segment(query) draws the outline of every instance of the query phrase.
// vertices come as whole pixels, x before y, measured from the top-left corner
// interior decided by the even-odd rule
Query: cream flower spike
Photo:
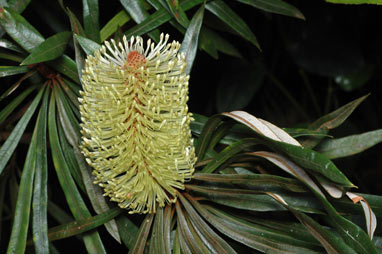
[[[82,139],[81,148],[88,164],[94,168],[95,182],[104,188],[105,194],[118,203],[120,207],[129,209],[131,213],[155,213],[158,206],[162,207],[167,203],[176,201],[176,189],[184,189],[184,181],[190,180],[194,171],[194,166],[196,159],[189,125],[192,118],[187,106],[188,96],[188,84],[189,76],[185,74],[185,56],[179,53],[180,44],[175,41],[168,43],[169,36],[162,34],[157,45],[148,40],[146,48],[141,37],[132,37],[129,41],[124,36],[122,42],[117,44],[114,40],[107,42],[93,55],[87,58],[82,77],[83,87],[80,100],[81,126]]]

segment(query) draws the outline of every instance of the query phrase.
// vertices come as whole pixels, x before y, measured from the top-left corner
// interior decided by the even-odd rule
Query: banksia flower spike
[[[87,58],[82,77],[83,89],[80,100],[80,108],[82,124],[82,138],[81,149],[89,165],[94,168],[95,182],[104,188],[105,194],[118,203],[120,207],[130,209],[130,213],[154,213],[158,206],[163,206],[167,203],[176,201],[176,189],[184,189],[184,181],[190,180],[194,171],[195,153],[189,125],[192,118],[187,109],[189,76],[185,74],[185,60],[184,55],[179,53],[180,44],[177,42],[167,43],[170,36],[161,34],[160,42],[156,45],[149,40],[145,48],[142,37],[133,37],[128,41],[125,36],[119,44],[112,40],[104,44],[94,55]]]

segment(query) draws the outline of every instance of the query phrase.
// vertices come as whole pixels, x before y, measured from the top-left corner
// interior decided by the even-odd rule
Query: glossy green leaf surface
[[[113,208],[101,214],[81,220],[79,220],[55,227],[49,229],[49,241],[52,241],[69,237],[83,233],[98,227],[109,221],[120,214],[122,210],[118,208]]]
[[[113,18],[108,21],[108,22],[100,31],[101,42],[103,42],[104,41],[114,33],[116,32],[118,28],[123,26],[125,24],[130,20],[130,17],[125,10],[122,10],[116,14]]]
[[[144,250],[146,245],[147,240],[151,227],[154,218],[154,214],[147,214],[140,227],[139,231],[137,235],[136,241],[134,245],[134,247],[129,250],[129,254],[138,254],[143,253]]]
[[[198,42],[199,34],[202,24],[204,12],[204,5],[202,5],[194,15],[187,29],[186,33],[182,42],[181,47],[179,51],[185,54],[186,59],[185,60],[187,65],[186,66],[186,74],[190,74],[192,67],[196,54],[198,46]]]
[[[36,124],[33,134],[32,140],[30,145],[28,151],[21,178],[20,183],[20,187],[18,193],[17,200],[11,234],[9,243],[7,253],[25,253],[27,235],[28,231],[30,215],[32,198],[33,190],[33,185],[34,173],[36,169],[36,157],[38,128],[38,124]],[[45,89],[41,89],[40,93],[41,95]]]
[[[52,61],[48,62],[48,65],[55,69],[57,71],[64,74],[72,80],[76,82],[78,84],[80,84],[79,76],[78,75],[76,63],[69,57],[65,55],[64,55],[60,57],[59,58]]]
[[[29,69],[28,67],[20,66],[0,66],[0,77],[2,77],[14,75],[22,73],[25,73],[29,71]]]
[[[24,9],[28,6],[31,1],[32,0],[9,0],[8,2],[8,6],[13,10],[19,13],[23,12]]]
[[[89,38],[93,40],[93,41],[100,42],[99,20],[99,7],[98,0],[84,0],[82,1],[83,9],[83,15],[84,27],[85,31]]]
[[[120,2],[123,6],[125,9],[134,20],[137,24],[139,24],[143,22],[147,19],[148,19],[150,15],[149,14],[144,8],[140,0],[120,0]],[[158,42],[160,37],[160,34],[159,30],[155,30],[151,31],[147,31],[148,35],[155,41]],[[128,38],[129,40],[129,35]]]
[[[205,245],[209,248],[211,253],[236,253],[236,251],[222,238],[215,232],[209,226],[197,212],[192,206],[188,200],[184,196],[178,195],[189,216],[194,225],[198,228],[199,234],[204,237],[203,241]],[[188,198],[192,198],[189,195]]]
[[[177,221],[178,229],[184,240],[183,245],[187,245],[188,249],[193,253],[211,253],[212,251],[208,249],[206,245],[203,242],[199,235],[197,234],[195,229],[192,224],[188,219],[187,214],[183,212],[181,207],[180,206],[178,201],[176,204],[177,217]],[[184,248],[185,252],[186,248]]]
[[[295,7],[283,1],[279,0],[235,0],[237,1],[254,7],[268,12],[289,16],[301,19],[305,19],[305,18],[301,12]]]
[[[93,54],[94,51],[99,49],[101,46],[101,45],[91,40],[86,38],[79,35],[75,35],[75,37],[78,42],[86,54],[86,55],[90,55]]]
[[[357,135],[353,135],[341,138],[335,139],[327,139],[321,142],[316,149],[316,150],[325,155],[329,158],[332,159],[350,156],[362,152],[371,147],[381,142],[382,142],[382,130],[380,129],[378,130],[372,131]]]
[[[48,199],[48,183],[47,140],[47,123],[48,99],[51,91],[49,88],[44,96],[39,115],[38,115],[36,127],[37,133],[35,171],[33,192],[32,211],[32,226],[34,246],[36,253],[45,253],[49,252],[48,229],[48,217],[47,213]]]
[[[305,169],[314,171],[324,176],[334,182],[343,186],[348,187],[355,187],[344,174],[337,168],[335,164],[331,161],[324,155],[308,148],[301,147],[292,145],[285,143],[272,140],[270,143],[266,142],[269,146],[277,151],[284,153],[289,157],[297,164]]]
[[[125,34],[128,38],[134,35],[141,35],[150,31],[158,27],[171,19],[173,17],[164,9],[160,9],[147,18],[142,22],[127,31]],[[202,3],[205,0],[185,0],[180,3],[180,4],[183,10],[186,11],[197,5]]]
[[[203,168],[201,172],[204,173],[211,173],[213,172],[227,160],[233,157],[233,156],[247,148],[251,147],[259,143],[256,139],[252,139],[248,138],[249,139],[243,139],[236,142],[222,150],[218,155],[213,158],[211,162],[210,162]]]
[[[48,123],[49,136],[50,144],[52,152],[53,161],[60,184],[63,190],[68,204],[71,211],[75,218],[79,220],[84,219],[90,217],[90,213],[87,208],[78,190],[70,173],[61,147],[57,128],[63,128],[57,124],[56,119],[57,115],[56,111],[55,98],[55,91],[51,97],[49,106]],[[87,250],[92,253],[104,253],[105,251],[103,245],[99,236],[97,232],[93,232],[84,236],[84,240]]]
[[[189,21],[186,14],[182,8],[179,3],[179,0],[166,0],[168,6],[170,10],[170,11],[179,24],[180,24],[186,28],[189,22]]]
[[[15,12],[6,8],[2,8],[4,9],[0,9],[0,24],[1,26],[13,40],[14,40],[23,48],[27,51],[31,53],[33,49],[44,41],[44,39],[41,34],[22,17],[22,16]]]
[[[49,61],[57,58],[63,54],[65,50],[69,40],[71,37],[71,32],[62,32],[48,38],[38,46],[31,51],[31,53],[20,65],[28,65],[43,62]]]
[[[0,148],[0,158],[2,158],[0,161],[0,175],[16,148],[26,128],[36,109],[40,101],[44,91],[44,88],[42,88],[37,95],[22,117],[12,131],[10,135]]]
[[[6,39],[1,38],[0,41],[0,47],[3,48],[11,50],[15,52],[22,53],[26,52],[24,51],[18,46],[12,42]]]
[[[231,238],[263,253],[288,253],[292,254],[301,253],[311,254],[320,252],[311,250],[303,247],[290,244],[293,240],[287,239],[280,241],[282,233],[271,236],[266,234],[266,231],[248,222],[234,217],[210,207],[202,206],[195,201],[191,200],[191,202],[204,219],[214,226],[217,230]]]
[[[284,200],[279,200],[279,196],[274,198],[280,202],[280,203],[285,205],[307,229],[322,245],[328,253],[333,254],[347,253],[352,254],[356,254],[356,252],[343,242],[343,240],[337,235],[323,227],[318,223],[310,217],[286,205]]]
[[[224,22],[230,27],[244,38],[251,42],[254,45],[260,49],[260,45],[259,45],[255,36],[248,26],[241,17],[232,10],[224,1],[220,0],[210,1],[206,6],[206,9],[215,15]]]
[[[28,95],[36,89],[36,87],[29,87],[26,89],[19,95],[15,98],[6,106],[0,111],[0,124],[3,123],[3,122],[14,110],[16,108],[21,104]]]
[[[306,192],[306,188],[298,181],[293,179],[288,178],[274,175],[260,174],[247,175],[243,174],[207,174],[197,173],[192,177],[196,180],[207,182],[211,182],[232,185],[238,185],[247,187],[250,186],[255,189],[266,190],[271,189],[277,187],[285,189],[290,191],[297,192]]]
[[[132,221],[125,216],[121,215],[116,218],[116,222],[119,230],[119,234],[122,241],[128,249],[132,249],[133,248],[138,235],[139,229]]]
[[[350,102],[336,110],[320,118],[314,122],[309,126],[310,129],[317,130],[328,129],[332,129],[337,127],[345,121],[350,115],[358,106],[358,105],[368,97],[368,95],[366,95]]]

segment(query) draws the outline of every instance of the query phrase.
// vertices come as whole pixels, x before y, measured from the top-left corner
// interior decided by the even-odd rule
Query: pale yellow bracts
[[[192,119],[187,107],[188,95],[188,84],[189,76],[185,74],[185,64],[184,55],[178,53],[180,46],[178,42],[167,43],[169,36],[161,34],[160,42],[156,45],[149,40],[145,48],[142,37],[132,37],[130,41],[125,38],[118,44],[113,40],[106,42],[94,55],[87,58],[82,77],[83,89],[81,93],[80,104],[82,135],[81,149],[87,161],[94,169],[93,173],[100,186],[104,188],[105,194],[118,203],[120,207],[130,209],[130,213],[140,213],[155,212],[157,207],[176,200],[176,188],[183,189],[185,181],[190,179],[194,171],[195,153],[189,125]]]

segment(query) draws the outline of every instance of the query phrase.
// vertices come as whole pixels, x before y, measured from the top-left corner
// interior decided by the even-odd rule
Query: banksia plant
[[[271,73],[278,65],[266,66],[268,61],[262,61],[263,69],[251,62],[259,55],[249,52],[259,46],[255,36],[244,20],[231,8],[243,4],[297,18],[304,18],[300,11],[283,1],[267,1],[273,4],[258,4],[253,1],[204,0],[162,1],[116,1],[111,5],[105,1],[44,1],[48,9],[39,1],[8,0],[0,2],[0,75],[2,82],[0,100],[0,140],[0,253],[69,253],[75,247],[77,253],[194,253],[228,253],[320,254],[324,253],[375,254],[382,251],[382,231],[377,228],[377,220],[382,217],[382,196],[351,192],[354,186],[365,186],[360,179],[349,178],[331,160],[356,154],[380,142],[381,130],[337,139],[328,137],[332,129],[340,125],[366,97],[357,99],[307,125],[283,129],[243,111],[230,111],[249,105],[250,99],[266,73],[265,81],[279,82]],[[187,109],[190,72],[199,48],[216,59],[219,53],[241,56],[231,38],[222,30],[241,37],[254,46],[246,47],[249,65],[243,69],[239,60],[230,62],[225,74],[199,65],[208,55],[195,62],[190,85],[198,98]],[[202,106],[202,113],[212,113],[213,100],[205,101],[206,82],[212,90],[218,84],[216,107],[221,113],[208,117],[198,114],[196,102]],[[285,105],[272,87],[264,86],[260,91],[276,106]],[[171,26],[183,43],[173,42],[159,31]],[[256,111],[270,119],[262,108],[262,100],[258,100]],[[45,38],[38,30],[45,32],[66,30]],[[28,6],[28,18],[40,18],[30,22],[20,13]],[[101,8],[103,17],[111,19],[101,25],[99,18]],[[279,48],[273,57],[283,63]],[[273,22],[281,19],[264,19],[266,26]],[[53,27],[35,27],[31,24],[48,24]],[[273,54],[271,42],[264,51]],[[256,28],[261,24],[261,17],[256,17]],[[327,107],[336,93],[327,97]],[[291,117],[297,114],[290,108]]]
[[[131,209],[131,213],[140,213],[155,212],[158,205],[162,207],[167,203],[176,201],[176,189],[184,189],[184,181],[190,179],[194,170],[195,156],[193,142],[189,125],[192,118],[187,108],[189,76],[185,74],[185,56],[178,53],[181,44],[175,41],[168,43],[169,35],[162,35],[157,46],[149,39],[145,47],[142,37],[133,37],[129,40],[124,36],[122,42],[117,44],[114,40],[108,41],[97,51],[86,59],[86,64],[82,75],[83,89],[80,110],[81,114],[83,139],[81,149],[87,161],[93,168],[96,181],[105,190],[105,194],[118,203],[120,207]]]

